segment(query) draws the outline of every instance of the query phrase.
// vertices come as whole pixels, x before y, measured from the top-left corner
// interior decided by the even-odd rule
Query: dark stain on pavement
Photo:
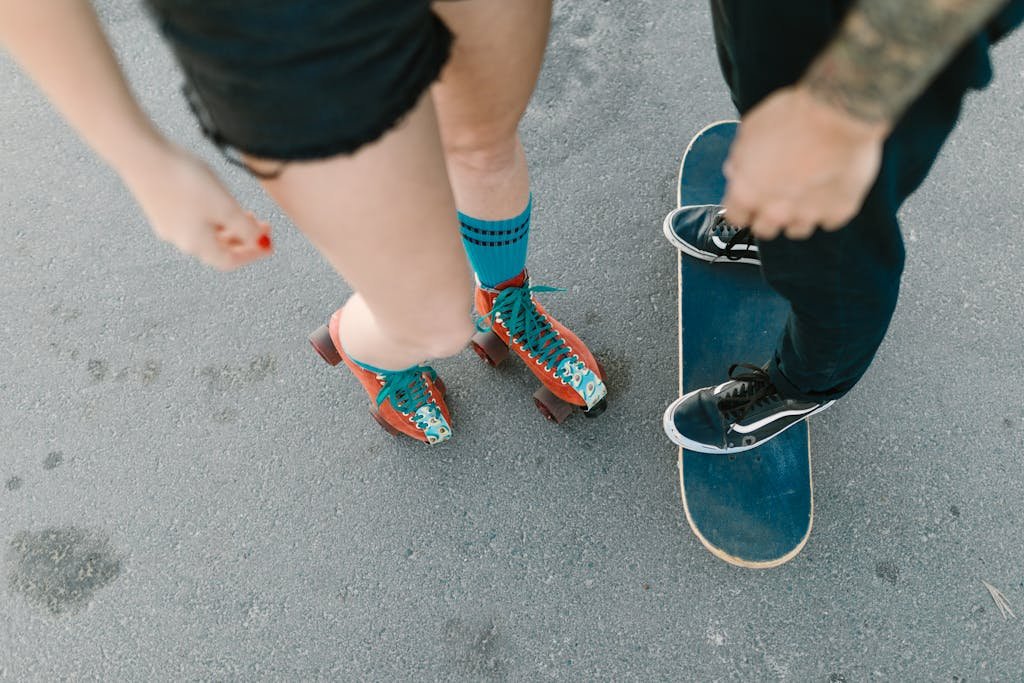
[[[46,345],[51,353],[63,360],[77,361],[80,355],[79,349],[71,347],[69,342],[70,336],[63,332],[56,332],[47,340]],[[80,309],[68,307],[62,304],[56,303],[49,306],[49,312],[56,322],[62,325],[67,325],[79,319],[82,313]]]
[[[53,470],[62,464],[64,459],[62,451],[52,451],[44,459],[42,464],[43,470]]]
[[[877,563],[875,567],[875,573],[877,577],[885,581],[891,585],[895,586],[899,577],[900,570],[897,564],[893,561],[883,561]]]
[[[253,359],[245,366],[207,366],[198,371],[198,375],[205,381],[208,388],[217,391],[239,390],[248,384],[259,382],[276,373],[277,363],[275,357],[264,355]]]
[[[957,518],[960,516],[961,512],[960,508],[956,505],[950,505],[949,512],[952,517]]]
[[[502,680],[506,679],[505,664],[499,656],[500,641],[497,627],[492,619],[477,627],[465,624],[461,619],[455,618],[446,622],[443,629],[444,638],[452,650],[451,663],[454,669],[470,676],[495,680]]]
[[[213,412],[211,416],[214,422],[218,424],[230,424],[238,422],[239,411],[236,408],[226,407]]]
[[[24,531],[17,534],[8,546],[4,564],[11,593],[20,594],[31,604],[55,616],[75,613],[91,601],[95,592],[115,580],[121,572],[121,560],[110,544],[108,538],[102,533],[71,526],[58,528],[50,528],[37,532]]]
[[[80,349],[69,347],[64,340],[51,340],[47,342],[47,347],[53,355],[63,360],[77,361],[80,355]]]
[[[51,305],[49,309],[50,314],[61,322],[66,324],[80,318],[81,314],[81,310],[77,308],[67,307],[59,303]]]
[[[553,82],[551,87],[553,96],[551,104],[555,106],[568,107],[567,100],[571,94],[585,100],[595,82],[601,78],[600,61],[598,54],[593,48],[594,37],[608,23],[604,16],[600,17],[602,26],[598,27],[598,19],[591,13],[574,10],[563,6],[556,6],[552,17],[553,35],[558,42],[557,49],[557,57],[571,67],[567,77]]]
[[[131,379],[136,379],[144,385],[152,384],[159,377],[162,367],[160,360],[151,359],[147,360],[140,366],[125,366],[113,371],[109,362],[102,359],[90,359],[86,366],[87,373],[95,384],[110,379],[117,381],[123,381]]]
[[[15,491],[21,488],[23,482],[20,477],[15,476],[7,479],[5,486],[8,491]]]
[[[600,12],[593,12],[578,3],[555,2],[553,12],[549,45],[542,74],[524,123],[536,139],[545,139],[549,144],[531,149],[531,162],[544,165],[561,165],[580,149],[580,136],[574,134],[580,124],[580,111],[597,109],[601,114],[588,116],[588,140],[602,140],[607,129],[622,121],[626,114],[627,104],[635,99],[634,87],[643,81],[639,64],[624,44],[621,48],[611,39],[613,35],[638,35],[646,24],[645,10],[635,3],[604,2]],[[612,88],[622,97],[602,98],[598,94]],[[615,65],[614,76],[609,68],[610,63]]]
[[[159,377],[161,370],[161,364],[159,360],[147,360],[141,367],[139,372],[140,380],[143,384],[151,384]]]
[[[98,382],[102,381],[107,377],[109,370],[107,362],[100,359],[90,359],[87,363],[87,372],[94,382]]]
[[[624,59],[625,54],[614,54],[608,49],[612,43],[610,37],[615,33],[631,33],[643,25],[642,10],[634,4],[606,3],[601,12],[590,12],[575,3],[555,3],[552,18],[550,54],[552,58],[550,66],[546,65],[546,71],[560,73],[557,79],[544,80],[539,89],[538,103],[533,104],[533,108],[552,109],[563,117],[568,117],[576,106],[596,100],[601,85],[609,81],[608,63],[615,63],[625,72],[635,69],[634,60]],[[602,106],[622,107],[620,103],[601,101]]]

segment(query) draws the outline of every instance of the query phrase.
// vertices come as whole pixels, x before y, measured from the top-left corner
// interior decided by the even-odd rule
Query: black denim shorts
[[[350,153],[391,129],[438,76],[449,54],[452,35],[424,0],[148,0],[160,30],[170,44],[186,77],[185,94],[206,135],[232,158],[240,152],[267,159],[306,160]]]

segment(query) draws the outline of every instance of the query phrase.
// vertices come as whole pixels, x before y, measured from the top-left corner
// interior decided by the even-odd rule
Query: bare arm
[[[132,173],[134,168],[156,157],[166,144],[133,98],[90,4],[85,0],[0,0],[0,41],[35,81],[65,118],[100,156],[123,175]]]
[[[976,32],[1005,4],[1007,0],[861,0],[852,8],[835,39],[814,62],[804,78],[804,83],[815,97],[867,122],[893,122],[906,110],[969,37]]]
[[[270,254],[269,226],[246,214],[202,161],[168,141],[157,131],[134,99],[88,0],[0,0],[0,41],[78,133],[121,176],[147,216],[157,236],[207,264],[222,270],[231,270]]]

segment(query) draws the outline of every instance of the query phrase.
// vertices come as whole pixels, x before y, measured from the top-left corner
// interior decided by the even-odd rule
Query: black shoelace
[[[753,410],[768,404],[778,396],[778,391],[772,383],[768,374],[763,368],[747,363],[741,363],[730,366],[728,374],[730,379],[738,383],[722,395],[718,402],[718,409],[729,423],[736,423],[742,420]],[[750,372],[735,374],[736,369],[742,369]]]
[[[719,212],[715,217],[712,229],[713,233],[727,238],[727,243],[723,255],[729,260],[738,260],[746,254],[736,252],[736,247],[741,245],[754,246],[754,237],[749,228],[740,228],[731,224],[726,220],[724,212]]]

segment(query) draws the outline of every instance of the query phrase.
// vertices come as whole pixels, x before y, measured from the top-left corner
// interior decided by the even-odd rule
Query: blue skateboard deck
[[[731,564],[752,568],[775,567],[795,557],[807,541],[813,521],[813,494],[807,422],[801,422],[759,448],[731,455],[714,455],[679,449],[679,468],[682,499],[688,523],[702,544],[714,555]],[[760,365],[770,358],[788,313],[788,303],[769,288],[758,267],[725,261],[715,263],[698,260],[679,251],[679,324],[680,394],[725,381],[730,364],[742,362]],[[680,167],[678,205],[721,204],[726,184],[722,169],[739,124],[733,120],[710,125],[695,136],[685,153]]]

